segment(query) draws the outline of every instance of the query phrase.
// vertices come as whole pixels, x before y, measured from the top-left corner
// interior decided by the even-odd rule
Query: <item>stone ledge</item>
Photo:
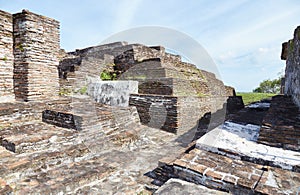
[[[298,152],[290,151],[264,145],[253,142],[253,137],[258,137],[254,134],[252,138],[247,138],[251,140],[249,140],[241,135],[237,135],[236,133],[228,131],[225,129],[220,128],[216,128],[203,136],[197,141],[196,148],[227,156],[236,159],[244,160],[250,162],[271,166],[278,167],[287,170],[295,171],[296,172],[300,172],[300,158]],[[246,129],[247,132],[250,129]],[[259,131],[259,126],[257,128]]]
[[[186,154],[181,158],[176,160],[173,164],[174,174],[181,179],[216,189],[222,190],[236,194],[260,193],[267,194],[275,194],[296,193],[300,184],[300,173],[291,172],[286,170],[256,164],[244,161],[232,159],[227,157],[212,153],[197,149],[195,149]]]

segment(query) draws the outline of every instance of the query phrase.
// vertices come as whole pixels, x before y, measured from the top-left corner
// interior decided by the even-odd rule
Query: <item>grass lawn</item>
[[[245,105],[250,104],[248,103],[259,101],[263,99],[269,98],[278,94],[266,93],[253,93],[251,92],[247,93],[241,92],[237,92],[236,96],[242,96],[243,101]]]

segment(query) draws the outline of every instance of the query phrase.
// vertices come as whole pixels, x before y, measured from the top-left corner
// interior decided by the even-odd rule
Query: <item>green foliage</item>
[[[137,195],[150,195],[153,194],[147,191],[144,190],[139,192],[138,191]]]
[[[140,76],[136,76],[132,77],[135,79],[144,80],[148,77],[141,75]]]
[[[293,52],[294,47],[294,43],[293,39],[291,40],[289,40],[288,44],[289,42],[289,48],[288,52]]]
[[[272,97],[277,94],[271,93],[243,93],[239,92],[238,91],[237,96],[242,96],[243,101],[245,105],[247,105],[253,102],[255,102],[259,101],[263,99],[271,98]]]
[[[104,70],[100,75],[101,80],[116,80],[117,76],[116,73],[112,72],[107,72],[109,71]]]
[[[210,95],[209,94],[197,93],[197,96],[200,97],[209,97]]]
[[[22,52],[26,51],[25,50],[23,45],[21,44],[17,45],[16,48],[17,48]]]
[[[5,57],[1,58],[1,60],[6,61],[8,60],[7,56],[3,56]]]
[[[113,63],[110,63],[105,66],[115,67],[116,65]]]
[[[87,86],[84,86],[77,91],[77,92],[81,94],[81,95],[86,94],[87,90]]]
[[[70,90],[72,89],[65,88],[61,88],[59,91],[59,95],[61,96],[65,96],[70,95],[72,91]]]
[[[270,80],[270,79],[265,80],[260,83],[259,87],[257,87],[257,88],[253,90],[253,92],[258,93],[273,93],[278,94],[280,93],[281,83],[281,78],[277,78],[279,79]]]

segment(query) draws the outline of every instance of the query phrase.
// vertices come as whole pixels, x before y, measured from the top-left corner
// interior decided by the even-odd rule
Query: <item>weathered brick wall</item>
[[[292,95],[294,100],[296,104],[300,107],[300,57],[299,59],[300,53],[300,26],[295,29],[294,34],[294,38],[288,42],[283,44],[282,54],[281,57],[282,59],[286,59],[285,82],[284,93],[288,95]]]
[[[215,78],[214,74],[205,72],[200,70],[188,63],[179,62],[175,65],[169,62],[164,62],[159,58],[153,58],[142,62],[132,63],[127,67],[131,67],[119,77],[119,80],[137,80],[140,82],[139,89],[139,93],[148,94],[166,95],[183,96],[225,96],[226,94],[225,88],[223,82]],[[206,74],[209,77],[205,77]],[[154,84],[156,82],[159,84]]]
[[[206,113],[212,113],[221,112],[219,111],[223,109],[223,114],[220,115],[222,121],[223,118],[223,122],[224,121],[226,113],[226,103],[227,97],[195,97],[189,96],[191,97],[178,97],[178,112],[179,130],[178,128],[179,134],[189,131],[188,130],[198,129],[199,121]],[[211,120],[215,120],[217,119],[213,119]],[[212,121],[212,123],[214,122],[216,121]]]
[[[166,95],[172,95],[174,90],[173,79],[169,78],[162,78],[158,79],[146,79],[148,80],[139,79],[138,93],[141,94],[147,94]]]
[[[46,109],[51,109],[70,110],[71,100],[72,99],[61,98],[58,100],[51,100],[40,102],[12,102],[0,103],[0,130],[5,127],[17,125],[16,124],[26,123],[38,120],[40,121],[42,117],[42,112]]]
[[[58,72],[57,68],[58,64],[58,53],[60,48],[59,41],[60,43],[59,34],[59,24],[56,20],[39,15],[23,10],[22,12],[13,15],[13,24],[14,28],[13,32],[14,40],[14,53],[15,57],[14,68],[14,79],[15,95],[17,100],[22,100],[26,101],[47,99],[55,96],[58,92]]]
[[[100,78],[101,72],[105,69],[113,70],[115,56],[117,56],[121,54],[125,51],[132,49],[134,45],[129,45],[125,42],[116,42],[114,43],[107,44],[76,50],[77,51],[67,53],[60,61],[58,66],[59,74],[60,89],[63,90],[68,89],[68,91],[77,89],[87,84],[86,81],[88,77],[95,78]]]
[[[225,119],[226,109],[225,109],[227,97],[181,97],[158,95],[132,94],[130,95],[129,106],[136,106],[142,124],[153,127],[170,132],[175,133],[180,135],[194,129],[195,131],[197,128],[199,119],[204,116],[204,114],[209,112],[214,113],[223,109],[224,111],[222,116],[223,120]]]
[[[137,107],[142,123],[149,126],[175,133],[179,132],[180,134],[197,127],[199,119],[206,113],[211,112],[215,112],[224,108],[224,103],[226,102],[227,96],[234,95],[234,88],[225,88],[223,81],[218,80],[213,73],[200,70],[193,64],[182,62],[180,56],[166,53],[164,48],[160,46],[150,47],[137,44],[131,45],[120,45],[111,50],[100,46],[88,48],[69,53],[69,55],[79,56],[79,58],[70,59],[70,62],[75,63],[75,73],[81,71],[76,69],[76,67],[82,68],[82,73],[90,74],[88,72],[98,68],[92,68],[97,62],[96,58],[102,59],[106,53],[111,55],[114,61],[113,67],[110,68],[118,76],[118,80],[134,80],[139,82],[138,91],[139,95],[130,95],[129,105]],[[83,63],[83,60],[90,55],[91,67]],[[103,90],[97,90],[99,95]],[[102,97],[98,97],[103,104]],[[170,99],[176,100],[174,103]],[[106,98],[108,103],[111,101]]]
[[[272,97],[271,105],[268,111],[263,120],[262,125],[258,139],[258,143],[263,143],[261,144],[269,145],[275,147],[280,147],[285,149],[290,150],[300,151],[300,121],[299,119],[300,115],[300,111],[298,106],[294,102],[291,96],[280,95]]]
[[[141,62],[136,64],[129,69],[120,76],[119,80],[142,80],[144,81],[150,79],[157,79],[164,78],[166,77],[166,73],[165,68],[162,67],[160,59],[156,58],[158,59],[153,59]]]
[[[225,86],[226,96],[236,96],[236,93],[234,88],[230,86]]]
[[[177,133],[178,127],[178,111],[177,97],[169,96],[149,95],[145,95],[134,94],[130,95],[129,106],[136,106],[140,119],[141,123],[146,125],[152,127],[164,130],[173,133]]]
[[[141,120],[141,123],[151,127],[153,127],[164,130],[169,132],[176,133],[180,135],[190,130],[197,129],[199,120],[205,114],[210,112],[214,113],[218,111],[223,110],[223,114],[219,114],[218,119],[213,118],[212,120],[219,121],[224,121],[226,113],[226,103],[227,97],[196,97],[191,96],[179,97],[158,95],[154,95],[130,94],[129,105],[132,106],[136,106]]]
[[[0,102],[5,102],[14,100],[13,79],[13,65],[14,67],[13,60],[14,60],[13,53],[13,33],[12,35],[13,29],[13,22],[12,15],[9,13],[0,10]]]
[[[140,82],[139,87],[139,93],[146,94],[168,95],[181,96],[196,96],[200,97],[207,96],[225,96],[226,93],[223,82],[217,79],[214,74],[204,71],[198,69],[195,65],[181,61],[181,56],[165,53],[165,49],[161,46],[148,47],[143,45],[137,44],[125,45],[115,43],[112,50],[108,44],[107,46],[103,45],[88,48],[69,53],[70,59],[67,58],[61,61],[59,69],[60,69],[60,77],[66,77],[61,80],[63,85],[73,79],[78,80],[80,76],[77,75],[91,75],[91,72],[99,74],[99,67],[103,69],[108,69],[116,74],[119,80],[136,80]],[[111,67],[100,61],[106,56],[104,55],[110,55],[113,62]]]
[[[210,95],[213,96],[218,96],[216,97],[222,96],[226,96],[226,90],[224,85],[222,81],[216,78],[215,74],[202,70],[201,71],[204,76],[205,80],[206,80],[209,87]]]

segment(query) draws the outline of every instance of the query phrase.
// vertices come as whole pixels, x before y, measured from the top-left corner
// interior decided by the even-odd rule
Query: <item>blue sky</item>
[[[19,12],[24,9],[59,20],[61,24],[61,47],[69,51],[98,44],[110,36],[121,31],[136,27],[147,26],[158,26],[170,28],[185,33],[190,36],[202,45],[212,58],[217,66],[224,83],[235,87],[237,91],[251,91],[263,80],[276,78],[279,72],[284,69],[285,62],[280,60],[281,43],[292,38],[294,29],[300,24],[300,0],[294,0],[191,0],[187,1],[165,0],[84,0],[0,0],[0,9],[13,13]]]

